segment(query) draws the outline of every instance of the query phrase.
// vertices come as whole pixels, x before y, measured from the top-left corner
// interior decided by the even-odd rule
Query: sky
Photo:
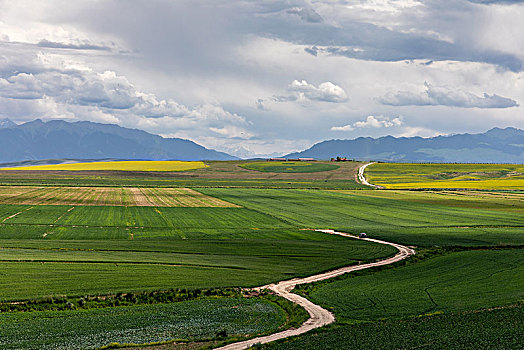
[[[524,1],[468,0],[308,0],[239,0],[77,0],[0,0],[0,117],[21,123],[36,119],[86,120],[140,129],[167,137],[190,139],[204,146],[242,157],[278,155],[306,149],[318,142],[331,139],[351,139],[363,136],[431,136],[462,133],[479,133],[494,127],[524,127]]]

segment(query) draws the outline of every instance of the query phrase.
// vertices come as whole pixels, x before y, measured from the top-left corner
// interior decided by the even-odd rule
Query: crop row
[[[216,198],[210,197],[191,189],[183,188],[140,188],[126,187],[122,188],[116,187],[44,187],[22,186],[0,186],[0,204],[50,205],[107,206],[147,206],[170,207],[235,207],[235,205]]]

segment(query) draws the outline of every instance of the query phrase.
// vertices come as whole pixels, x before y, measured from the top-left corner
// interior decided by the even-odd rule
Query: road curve
[[[341,232],[337,232],[333,230],[315,230],[320,232],[368,241],[392,246],[400,251],[394,256],[386,259],[371,263],[344,267],[323,273],[303,278],[298,278],[279,282],[256,288],[257,290],[268,289],[285,298],[303,307],[309,313],[310,317],[306,322],[296,329],[290,329],[269,335],[231,344],[218,348],[222,350],[239,350],[246,349],[258,343],[262,344],[285,338],[302,334],[309,331],[329,324],[335,322],[335,318],[333,314],[327,310],[298,295],[291,293],[295,286],[301,284],[311,283],[339,276],[346,273],[365,269],[373,267],[391,264],[402,260],[414,254],[414,250],[402,245],[375,239],[367,238],[359,238],[356,236]]]
[[[375,162],[369,162],[371,163],[367,163],[360,167],[358,171],[358,180],[359,180],[361,184],[366,185],[377,189],[381,189],[384,187],[372,184],[367,181],[364,175],[364,172],[366,168],[370,165],[377,163]]]

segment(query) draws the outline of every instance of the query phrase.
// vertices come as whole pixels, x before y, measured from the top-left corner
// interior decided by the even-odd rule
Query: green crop
[[[178,339],[205,340],[215,338],[220,331],[227,336],[255,334],[276,330],[285,320],[285,313],[274,304],[262,300],[241,298],[203,299],[174,303],[68,311],[54,311],[32,312],[0,314],[0,348],[5,349],[84,349],[101,347],[111,343],[130,344],[140,344],[167,341]]]
[[[305,335],[262,347],[263,349],[300,350],[333,349],[413,349],[417,348],[432,349],[522,349],[522,341],[524,334],[524,328],[522,320],[524,308],[520,305],[501,309],[489,310],[482,310],[464,313],[455,313],[422,317],[415,317],[402,320],[394,320],[346,325],[332,326],[308,333]]]

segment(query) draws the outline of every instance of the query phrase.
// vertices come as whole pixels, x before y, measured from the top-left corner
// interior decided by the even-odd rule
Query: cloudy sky
[[[302,150],[321,140],[390,135],[427,137],[442,134],[483,132],[493,127],[524,126],[524,1],[469,0],[308,0],[238,0],[101,0],[57,1],[0,0],[0,117],[20,123],[38,118],[45,119],[87,120],[137,128],[163,136],[187,138],[205,146],[245,157]]]

